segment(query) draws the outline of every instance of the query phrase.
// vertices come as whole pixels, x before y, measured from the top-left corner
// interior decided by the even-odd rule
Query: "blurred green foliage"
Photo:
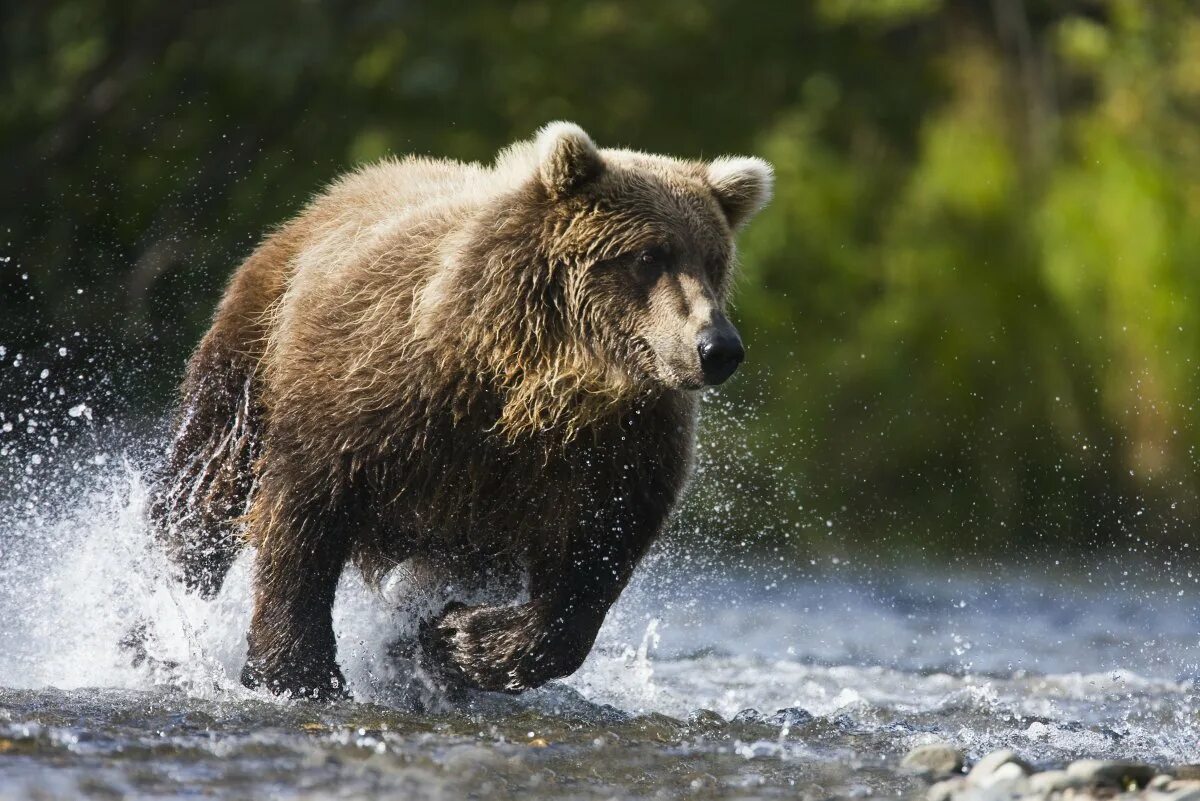
[[[575,119],[603,143],[690,156],[749,151],[770,158],[778,170],[778,197],[742,240],[744,275],[736,313],[751,350],[748,370],[723,397],[743,414],[717,441],[749,455],[735,460],[741,507],[797,524],[805,540],[840,547],[843,536],[893,545],[1081,546],[1145,540],[1184,542],[1197,517],[1194,405],[1200,349],[1200,135],[1200,14],[1190,2],[1040,0],[819,0],[809,3],[677,0],[526,0],[514,3],[59,0],[0,6],[0,177],[0,342],[35,362],[77,331],[90,343],[67,356],[138,368],[137,411],[160,413],[229,273],[263,233],[344,168],[389,153],[425,153],[480,160],[553,118]]]

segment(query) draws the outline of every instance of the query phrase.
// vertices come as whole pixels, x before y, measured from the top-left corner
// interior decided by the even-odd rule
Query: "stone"
[[[759,724],[764,722],[764,716],[759,710],[752,708],[747,708],[736,713],[732,719],[732,723],[745,724]]]
[[[984,781],[1005,764],[1016,764],[1024,776],[1032,772],[1030,766],[1022,760],[1011,749],[1000,749],[985,756],[974,765],[968,774],[967,778],[968,782],[974,785],[983,785],[991,783]]]
[[[1072,763],[1067,767],[1068,774],[1078,779],[1084,785],[1101,785],[1114,786],[1124,789],[1131,787],[1144,787],[1155,775],[1154,769],[1145,764],[1116,760],[1083,759]]]
[[[961,772],[964,762],[963,753],[946,743],[938,742],[925,744],[912,749],[901,761],[901,770],[907,773],[934,779],[942,778]]]
[[[979,777],[974,784],[981,789],[985,789],[1003,786],[1010,790],[1010,794],[1016,795],[1027,784],[1026,780],[1029,773],[1024,765],[1017,762],[1009,761],[999,766],[992,773]]]
[[[1080,787],[1081,783],[1064,770],[1050,770],[1033,774],[1029,780],[1031,790],[1036,793],[1045,795],[1054,792],[1061,792],[1065,790]]]
[[[1167,775],[1160,775],[1154,777],[1147,786],[1147,790],[1142,797],[1152,801],[1200,801],[1200,780],[1192,779],[1179,780]],[[1161,781],[1164,777],[1169,780],[1165,783]]]
[[[688,723],[693,724],[707,724],[720,726],[725,724],[725,719],[717,712],[713,710],[705,708],[701,708],[691,712],[688,718]]]
[[[967,789],[966,779],[960,775],[952,778],[943,780],[931,785],[927,792],[926,797],[927,801],[952,801],[958,795]]]
[[[766,719],[766,722],[771,725],[792,727],[805,724],[810,722],[814,719],[813,715],[806,710],[798,707],[790,707],[781,709]]]
[[[1151,779],[1147,784],[1147,788],[1158,790],[1165,789],[1174,779],[1174,777],[1168,774],[1158,774]]]
[[[718,713],[712,710],[702,708],[694,711],[690,714],[687,723],[689,728],[693,730],[709,733],[717,732],[724,728],[726,724],[725,719]]]
[[[661,742],[667,742],[672,741],[679,736],[681,730],[684,726],[683,722],[660,713],[652,712],[634,719],[634,723],[643,735]]]
[[[1200,780],[1194,779],[1180,779],[1174,778],[1167,784],[1165,789],[1172,792],[1179,791],[1185,791],[1200,790]]]

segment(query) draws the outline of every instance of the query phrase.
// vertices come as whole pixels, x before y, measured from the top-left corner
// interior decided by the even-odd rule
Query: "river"
[[[916,795],[925,785],[896,770],[903,753],[924,741],[948,740],[974,758],[1003,746],[1044,767],[1084,756],[1133,758],[1164,766],[1200,761],[1200,725],[1195,684],[1200,648],[1196,579],[1187,567],[1113,560],[1084,565],[1033,559],[1019,565],[893,565],[882,557],[777,555],[759,548],[748,556],[673,535],[657,547],[613,611],[583,669],[568,679],[516,698],[479,693],[451,702],[411,678],[410,665],[387,646],[415,626],[422,590],[397,573],[378,593],[347,575],[334,608],[340,655],[355,701],[331,705],[281,701],[245,690],[237,683],[249,610],[249,558],[239,560],[222,594],[210,604],[181,594],[165,576],[142,522],[146,491],[138,469],[115,459],[84,482],[66,482],[37,504],[9,503],[0,554],[0,799],[101,798],[301,799],[306,798],[811,798]],[[148,657],[135,666],[121,638],[139,624],[151,631]]]

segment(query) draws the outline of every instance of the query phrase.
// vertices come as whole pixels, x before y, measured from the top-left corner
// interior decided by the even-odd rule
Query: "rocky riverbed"
[[[1010,749],[1000,749],[987,754],[968,768],[964,752],[947,743],[936,742],[922,745],[909,752],[901,762],[901,771],[933,782],[925,794],[927,801],[1034,801],[1087,801],[1091,799],[1144,799],[1148,801],[1200,801],[1200,765],[1185,765],[1160,768],[1144,762],[1123,760],[1081,759],[1056,767],[1037,769]]]

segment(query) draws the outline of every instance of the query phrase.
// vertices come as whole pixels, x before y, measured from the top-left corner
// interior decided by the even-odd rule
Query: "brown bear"
[[[374,579],[408,559],[434,566],[457,584],[489,580],[500,565],[523,572],[528,601],[494,605],[451,605],[424,626],[420,638],[428,665],[456,685],[516,692],[574,672],[584,660],[607,613],[666,520],[690,473],[699,389],[725,381],[743,358],[743,344],[724,312],[731,284],[734,232],[766,203],[772,190],[772,168],[756,157],[693,161],[618,149],[599,149],[577,125],[559,122],[504,150],[490,166],[414,157],[377,163],[341,178],[263,242],[233,276],[211,326],[186,368],[177,431],[150,515],[187,588],[213,596],[243,542],[255,545],[254,606],[244,684],[317,699],[345,693],[330,615],[336,587],[348,561]]]

